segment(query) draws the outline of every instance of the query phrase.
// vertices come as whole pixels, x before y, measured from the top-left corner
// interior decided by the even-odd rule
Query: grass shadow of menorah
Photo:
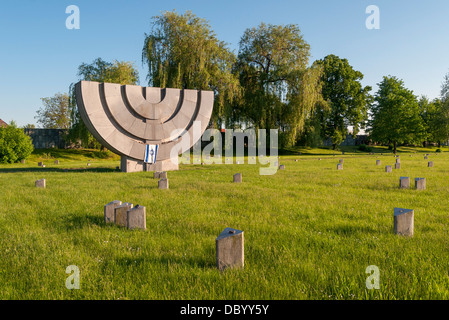
[[[31,167],[27,167],[25,168],[0,168],[0,173],[9,173],[32,172],[40,172],[38,173],[45,172],[52,172],[69,173],[92,172],[102,173],[118,172],[118,170],[114,168],[97,167],[93,168],[53,168],[51,167],[47,168],[37,167],[35,168]]]

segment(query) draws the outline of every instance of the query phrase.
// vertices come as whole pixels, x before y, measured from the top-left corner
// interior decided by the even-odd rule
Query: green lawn
[[[259,165],[181,165],[180,170],[168,173],[170,190],[158,190],[151,173],[122,173],[115,170],[119,163],[119,157],[95,153],[91,150],[76,151],[52,150],[36,151],[25,164],[0,165],[0,299],[311,299],[449,299],[449,153],[446,147],[441,154],[434,154],[435,149],[400,149],[402,168],[385,174],[385,165],[394,165],[394,157],[385,149],[376,149],[376,155],[369,155],[347,147],[344,157],[338,150],[333,157],[333,150],[300,148],[293,150],[303,155],[282,155],[280,161],[287,169],[272,176],[259,176]],[[215,267],[215,239],[226,226],[245,231],[245,268],[221,273]],[[103,206],[114,199],[146,206],[147,231],[135,231],[104,224]],[[412,239],[393,234],[393,207],[415,209],[415,234]],[[409,176],[414,186],[414,177],[426,177],[427,191],[399,190],[399,176]],[[65,287],[68,265],[77,265],[80,271],[80,290],[69,290]],[[365,283],[368,274],[364,272],[370,264],[380,269],[380,290],[367,290]],[[243,184],[232,184],[232,176],[237,172],[243,173]],[[47,179],[47,189],[35,188],[34,181],[43,178]],[[431,153],[428,160],[434,160],[434,167],[429,169],[423,153]],[[344,159],[344,171],[336,171],[338,159]],[[37,167],[37,161],[44,161],[46,168]],[[382,166],[376,166],[376,159],[382,160]],[[56,166],[53,158],[61,160]]]

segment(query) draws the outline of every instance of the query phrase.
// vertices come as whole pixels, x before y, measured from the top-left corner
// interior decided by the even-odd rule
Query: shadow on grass
[[[163,266],[172,267],[181,267],[185,266],[189,268],[193,268],[210,269],[216,268],[216,264],[214,259],[205,259],[201,257],[187,257],[181,258],[176,256],[170,255],[164,255],[159,257],[149,256],[143,256],[136,258],[116,258],[113,263],[120,266],[127,267],[136,266],[150,263],[151,264],[158,264]]]
[[[103,172],[107,173],[114,172],[120,172],[119,170],[111,168],[96,167],[94,168],[57,168],[51,167],[47,168],[37,167],[35,168],[31,167],[27,167],[25,168],[2,168],[0,169],[0,173],[8,173],[31,172],[57,172],[68,173],[91,172]]]
[[[63,229],[69,231],[69,230],[82,229],[88,226],[90,226],[95,225],[99,227],[106,227],[105,220],[104,222],[104,217],[99,215],[85,215],[81,216],[69,216],[65,218],[61,221],[61,229]]]
[[[339,225],[328,229],[329,232],[333,232],[338,235],[351,236],[357,234],[367,234],[367,233],[371,234],[378,233],[378,231],[368,226],[364,226],[344,225]]]

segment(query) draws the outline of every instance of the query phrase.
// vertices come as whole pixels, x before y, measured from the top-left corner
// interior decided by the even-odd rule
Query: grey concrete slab
[[[104,215],[105,223],[115,223],[115,208],[123,204],[122,203],[122,202],[118,200],[115,200],[109,203],[104,206]]]
[[[134,204],[125,202],[125,203],[115,207],[114,210],[114,218],[115,224],[123,227],[127,227],[127,214],[128,210],[132,209]]]
[[[217,268],[221,271],[230,268],[244,268],[244,233],[243,231],[231,228],[225,228],[223,232],[216,238],[216,256]]]
[[[426,188],[426,178],[415,178],[415,188],[418,190],[425,190]]]
[[[412,237],[414,233],[414,210],[410,209],[396,208],[394,208],[394,233],[399,235]]]
[[[146,207],[138,205],[134,207],[127,211],[127,225],[128,229],[132,230],[137,229],[146,230]]]
[[[39,179],[41,180],[36,180],[35,182],[35,186],[39,188],[46,188],[46,179]]]
[[[410,178],[408,177],[400,177],[399,186],[399,188],[406,189],[408,189],[410,186]]]

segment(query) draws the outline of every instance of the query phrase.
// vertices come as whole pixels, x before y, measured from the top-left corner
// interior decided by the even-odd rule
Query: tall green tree
[[[324,59],[314,62],[322,67],[323,71],[321,79],[323,83],[322,91],[323,97],[328,103],[329,107],[319,110],[318,116],[322,119],[322,130],[323,138],[331,138],[334,149],[344,141],[348,132],[348,126],[353,126],[353,136],[357,135],[360,130],[364,128],[368,119],[368,114],[369,106],[372,101],[372,97],[369,92],[373,89],[369,86],[363,87],[361,83],[363,76],[361,72],[354,69],[349,63],[347,59],[342,59],[335,55],[328,55]]]
[[[317,66],[308,67],[310,52],[310,46],[303,38],[298,26],[292,24],[284,26],[261,23],[258,27],[247,29],[240,40],[237,69],[239,73],[240,83],[243,89],[243,98],[235,110],[241,119],[256,129],[279,129],[282,147],[294,144],[303,130],[305,121],[318,101],[322,100],[320,84],[321,68]]]
[[[449,99],[449,71],[444,77],[443,84],[442,82],[441,89],[441,101],[444,102],[448,101]]]
[[[18,128],[16,123],[12,120],[8,127],[0,127],[0,163],[14,163],[26,159],[32,153],[34,149],[31,138],[25,134],[23,128]]]
[[[439,148],[443,142],[449,142],[449,100],[435,99],[431,102],[434,106],[435,112],[429,127],[430,127],[430,133],[432,137],[433,141],[438,143]]]
[[[438,142],[441,146],[442,133],[443,117],[440,99],[436,99],[431,101],[424,95],[419,98],[418,102],[420,115],[423,121],[424,126],[427,133],[427,140],[422,142],[425,148],[428,142]]]
[[[147,80],[150,86],[159,87],[166,87],[183,89],[212,90],[216,94],[213,116],[214,127],[219,127],[220,123],[228,117],[229,105],[238,94],[240,89],[237,77],[233,72],[233,68],[236,58],[224,42],[218,40],[207,21],[194,15],[189,11],[183,14],[174,12],[166,12],[159,16],[153,17],[151,33],[146,34],[142,54],[142,62],[148,66]]]
[[[403,81],[395,77],[389,76],[383,78],[382,82],[378,84],[379,88],[375,96],[375,101],[371,108],[370,132],[372,140],[383,143],[392,143],[394,153],[396,153],[398,144],[405,143],[420,143],[426,139],[427,135],[424,122],[420,115],[420,109],[417,98],[412,91],[405,87]]]
[[[37,112],[36,118],[38,124],[42,125],[43,128],[48,129],[69,129],[71,120],[71,112],[69,106],[70,98],[67,93],[58,93],[51,97],[46,97],[41,99],[43,106]]]
[[[138,83],[139,79],[139,75],[137,70],[134,65],[130,62],[121,61],[107,62],[99,58],[95,59],[91,64],[83,63],[78,67],[78,74],[79,80],[92,81],[110,83],[118,83],[124,85],[134,85]],[[99,142],[91,135],[81,118],[79,111],[76,104],[74,83],[72,83],[70,87],[71,97],[70,101],[71,119],[72,124],[69,134],[69,139],[74,143],[80,142],[82,147],[99,148],[103,148]]]

